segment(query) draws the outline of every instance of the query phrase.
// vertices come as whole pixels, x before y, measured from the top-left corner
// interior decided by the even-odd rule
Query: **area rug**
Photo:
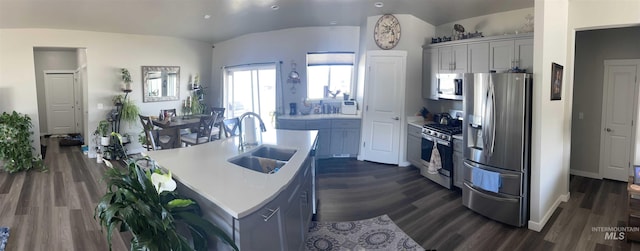
[[[5,227],[0,227],[0,251],[4,251],[9,237],[9,228]]]
[[[341,222],[312,222],[305,244],[306,250],[330,251],[355,250],[425,250],[407,235],[386,215],[382,215],[371,219],[357,221]]]

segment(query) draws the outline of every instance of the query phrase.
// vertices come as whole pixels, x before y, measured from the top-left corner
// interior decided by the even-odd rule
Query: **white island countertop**
[[[298,115],[280,115],[279,114],[278,119],[295,120],[312,120],[333,119],[361,119],[362,115],[360,111],[358,111],[357,114],[343,114],[339,113],[329,114],[320,114]]]
[[[257,147],[249,148],[243,152],[238,149],[238,137],[228,138],[190,147],[148,152],[144,153],[157,162],[159,166],[171,172],[174,178],[195,192],[214,203],[232,216],[239,219],[250,214],[275,198],[291,182],[312,149],[317,135],[317,130],[307,131],[271,129],[258,135],[258,139],[262,138],[261,145],[273,145],[285,149],[295,149],[296,153],[291,158],[279,171],[273,174],[267,174],[247,169],[227,161],[228,159],[252,150]]]

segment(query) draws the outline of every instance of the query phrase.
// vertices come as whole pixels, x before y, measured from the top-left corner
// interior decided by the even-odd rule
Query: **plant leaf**
[[[169,202],[168,203],[167,205],[170,210],[177,207],[186,207],[190,205],[195,204],[195,202],[191,200],[187,199],[174,199]]]

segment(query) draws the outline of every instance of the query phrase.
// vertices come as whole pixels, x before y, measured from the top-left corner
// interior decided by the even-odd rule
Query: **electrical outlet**
[[[583,112],[579,112],[578,115],[578,119],[580,120],[584,119],[584,113]]]
[[[98,103],[97,105],[97,109],[100,110],[102,110],[104,108],[104,104],[102,103]]]

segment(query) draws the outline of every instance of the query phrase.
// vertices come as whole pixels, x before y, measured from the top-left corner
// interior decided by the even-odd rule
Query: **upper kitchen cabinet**
[[[438,73],[463,73],[467,72],[467,45],[466,44],[462,45],[458,45],[441,47],[438,48]]]
[[[498,72],[504,72],[515,67],[525,70],[530,73],[533,72],[533,38],[529,37],[525,38],[508,40],[492,41],[488,44],[490,48],[489,61],[490,70]]]
[[[481,43],[475,43],[467,45],[468,51],[468,71],[466,72],[473,73],[489,73],[489,42],[483,42]]]
[[[423,56],[422,89],[422,98],[436,100],[438,99],[437,86],[438,60],[438,49],[423,49]]]

